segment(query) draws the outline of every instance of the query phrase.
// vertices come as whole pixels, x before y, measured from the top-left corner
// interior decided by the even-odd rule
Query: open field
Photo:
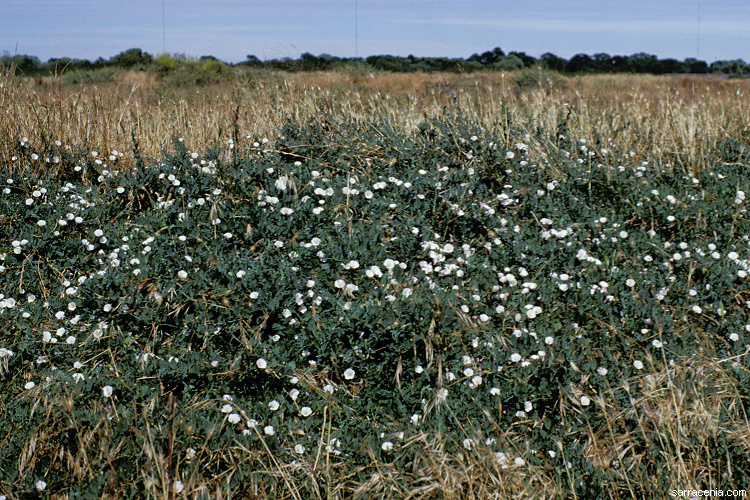
[[[136,133],[142,154],[158,158],[176,133],[194,149],[228,141],[236,136],[274,139],[287,119],[303,123],[318,116],[366,120],[382,114],[400,128],[412,132],[421,121],[444,110],[459,111],[486,127],[497,125],[506,136],[513,129],[533,135],[551,135],[562,126],[569,137],[584,138],[634,153],[637,160],[675,164],[686,170],[702,169],[707,150],[727,139],[741,139],[747,135],[748,111],[746,104],[750,80],[714,80],[691,76],[597,75],[569,78],[545,71],[526,70],[518,73],[430,74],[387,74],[239,72],[234,78],[201,87],[192,84],[161,80],[149,73],[121,73],[102,83],[84,85],[67,83],[66,78],[4,81],[0,93],[0,102],[5,112],[0,118],[0,157],[7,163],[15,146],[7,141],[25,136],[39,145],[53,137],[66,144],[85,145],[92,151],[122,151],[132,159],[131,134]]]
[[[750,490],[750,358],[750,247],[747,92],[750,82],[627,75],[572,78],[531,70],[504,74],[241,73],[207,86],[177,85],[144,73],[124,73],[98,84],[72,85],[63,78],[30,80],[0,77],[0,329],[0,436],[0,496],[14,498],[497,498],[664,498],[676,489]]]

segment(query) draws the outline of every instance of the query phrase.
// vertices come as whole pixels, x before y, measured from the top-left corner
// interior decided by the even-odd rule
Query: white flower
[[[524,404],[524,410],[527,412],[531,412],[533,408],[533,404],[529,401],[526,401]]]
[[[25,387],[25,389],[29,390],[35,387],[36,384],[32,381],[30,381],[26,383],[24,387]]]
[[[303,445],[299,444],[297,444],[294,449],[297,454],[302,454],[305,452],[305,448]]]
[[[591,403],[590,398],[584,395],[585,396],[581,396],[580,401],[581,405],[583,406],[587,406]]]
[[[392,450],[393,447],[393,443],[389,441],[382,442],[381,449],[386,452]]]
[[[241,270],[237,272],[236,275],[237,278],[241,278],[245,276],[246,275],[246,271],[245,270]]]
[[[257,367],[260,369],[264,369],[267,367],[267,363],[265,359],[261,358],[259,358],[256,362]]]
[[[235,424],[239,423],[241,419],[240,415],[236,413],[233,413],[228,416],[228,420],[231,424]]]
[[[386,258],[383,264],[389,271],[392,271],[395,266],[397,265],[397,261],[392,260],[394,259]]]
[[[35,484],[35,486],[38,492],[41,492],[45,490],[47,486],[47,484],[46,482],[42,480],[38,480]]]
[[[652,341],[652,345],[656,348],[659,349],[661,348],[663,344],[662,343],[659,339],[655,339]]]
[[[626,280],[626,285],[631,288],[635,286],[635,280],[634,280],[631,278]]]
[[[187,279],[188,275],[188,273],[184,270],[180,270],[178,273],[178,277],[181,279]]]
[[[272,436],[275,434],[274,427],[270,425],[264,427],[264,433],[267,435]]]
[[[520,354],[516,353],[513,353],[510,358],[512,362],[518,362],[522,359],[521,358]]]
[[[691,308],[694,313],[699,314],[702,312],[702,308],[698,305],[693,305]]]
[[[344,374],[344,378],[347,380],[352,380],[355,376],[355,371],[351,368],[349,368],[345,370]]]
[[[608,372],[608,369],[605,367],[598,367],[597,369],[597,373],[602,376],[606,376]]]
[[[276,400],[271,400],[273,401],[269,402],[269,408],[273,411],[275,411],[279,409],[280,405],[278,401]]]
[[[731,333],[729,337],[730,339],[731,340],[735,342],[739,341],[739,337],[737,333]]]
[[[113,392],[113,390],[112,386],[107,385],[102,388],[102,392],[104,397],[107,398],[111,397]]]
[[[633,364],[634,367],[639,370],[643,369],[643,363],[639,360],[635,360]]]
[[[448,390],[446,388],[442,388],[437,391],[437,399],[441,401],[445,401],[447,398],[448,394]]]
[[[221,411],[223,413],[230,413],[234,410],[233,409],[232,405],[228,404],[226,404],[222,406]]]
[[[519,467],[525,465],[525,463],[526,463],[524,459],[520,457],[516,457],[514,460],[514,464]]]
[[[300,409],[300,414],[304,417],[308,417],[312,414],[312,410],[310,407],[306,406],[305,406]]]
[[[173,484],[174,492],[177,494],[181,493],[184,489],[184,485],[180,480],[176,480]]]

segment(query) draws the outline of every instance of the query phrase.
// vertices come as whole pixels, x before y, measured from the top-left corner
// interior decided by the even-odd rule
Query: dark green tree
[[[533,67],[538,62],[536,58],[527,54],[524,52],[518,52],[515,51],[508,53],[508,56],[514,56],[521,60],[524,67]]]
[[[566,63],[565,67],[565,71],[569,73],[579,73],[588,71],[592,71],[594,68],[593,62],[590,56],[586,54],[577,54]]]
[[[592,64],[595,71],[600,72],[612,72],[613,70],[612,56],[606,53],[595,53],[592,58]]]
[[[540,57],[540,60],[544,66],[548,69],[555,71],[563,71],[568,61],[567,60],[549,52],[547,52]]]
[[[704,74],[708,72],[708,64],[704,61],[698,60],[694,58],[685,58],[684,63],[687,68],[687,72],[691,73],[700,74]]]
[[[627,58],[630,71],[637,73],[656,73],[659,69],[659,62],[656,56],[641,52],[632,55]]]
[[[139,48],[131,48],[116,55],[109,59],[109,64],[123,67],[146,66],[153,63],[153,57]]]

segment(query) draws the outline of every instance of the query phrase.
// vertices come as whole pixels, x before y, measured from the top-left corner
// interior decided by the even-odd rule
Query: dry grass
[[[584,446],[584,455],[590,464],[609,478],[606,485],[612,499],[629,498],[662,498],[672,489],[728,489],[744,480],[743,473],[733,469],[734,461],[750,454],[750,421],[743,408],[747,404],[730,370],[742,366],[741,359],[722,360],[700,355],[670,366],[664,359],[656,366],[652,359],[649,373],[633,380],[626,380],[619,386],[592,399],[602,413],[604,424],[595,428],[580,418],[580,395],[573,392],[569,398],[561,402],[562,411],[584,430],[577,441]],[[640,394],[627,405],[618,404],[616,393],[632,394]],[[717,445],[722,442],[731,443],[730,449],[724,454]],[[624,427],[623,422],[637,422],[634,428]]]
[[[98,85],[67,85],[64,78],[20,79],[5,76],[0,78],[0,135],[0,159],[7,163],[15,150],[13,140],[26,137],[36,144],[44,144],[54,139],[104,152],[116,150],[132,153],[131,132],[137,137],[142,155],[159,157],[174,135],[184,137],[189,148],[196,150],[231,139],[236,129],[240,137],[273,138],[287,120],[306,122],[326,114],[345,119],[369,119],[376,115],[386,115],[395,126],[411,131],[427,117],[438,115],[445,109],[459,110],[489,127],[495,126],[503,133],[524,131],[534,137],[554,139],[564,122],[566,135],[623,152],[632,151],[638,159],[663,164],[670,163],[689,171],[703,168],[707,150],[726,137],[746,137],[750,115],[744,102],[750,88],[749,81],[708,79],[688,76],[596,75],[571,78],[530,70],[524,73],[430,74],[385,74],[246,72],[225,83],[201,87],[193,85],[172,86],[151,74],[134,72],[115,75],[109,82]],[[551,142],[539,144],[538,155],[549,151]]]
[[[557,404],[568,430],[573,423],[580,429],[571,436],[582,450],[592,477],[582,475],[579,468],[565,470],[549,465],[545,451],[539,450],[540,463],[517,463],[514,458],[531,455],[523,434],[512,429],[464,429],[465,435],[473,441],[471,448],[438,432],[422,432],[398,443],[399,453],[411,452],[412,460],[409,464],[382,463],[368,450],[369,464],[353,467],[343,458],[326,451],[324,431],[316,449],[295,458],[272,455],[259,428],[255,430],[260,446],[250,450],[238,444],[230,448],[212,449],[207,441],[193,461],[187,460],[182,452],[174,454],[174,479],[180,478],[185,488],[179,498],[319,500],[369,499],[380,500],[399,498],[412,500],[527,499],[575,498],[581,482],[597,480],[612,499],[664,498],[673,488],[732,489],[744,479],[733,468],[733,458],[719,453],[716,444],[723,441],[737,444],[734,458],[750,455],[750,421],[743,410],[743,397],[731,372],[738,360],[697,356],[664,368],[665,364],[651,361],[649,374],[626,381],[591,399],[602,415],[602,425],[592,425],[581,412],[579,391],[575,388]],[[55,421],[50,418],[52,406],[72,406],[72,397],[59,402],[41,398],[38,411],[45,426],[30,440],[18,466],[31,471],[36,460],[49,460],[53,467],[66,468],[82,481],[90,480],[99,471],[92,471],[87,459],[107,452],[112,461],[123,447],[140,450],[137,458],[143,471],[144,498],[170,499],[167,452],[153,445],[155,437],[164,434],[163,423],[142,426],[148,431],[132,435],[131,442],[111,443],[110,422],[105,418],[85,429],[71,418]],[[145,422],[161,422],[158,404],[134,409]],[[67,431],[72,437],[71,446],[51,448],[45,444],[53,434]],[[241,471],[253,473],[239,488],[228,488],[230,478]],[[104,498],[120,498],[126,485],[110,483]],[[640,394],[631,404],[618,404],[616,393]],[[484,444],[488,434],[496,437],[492,447]],[[570,451],[561,446],[555,451],[565,458]],[[212,402],[196,401],[192,406],[210,406]],[[176,422],[177,427],[186,427],[187,422]],[[636,423],[628,429],[622,422]],[[490,448],[506,450],[502,455]]]

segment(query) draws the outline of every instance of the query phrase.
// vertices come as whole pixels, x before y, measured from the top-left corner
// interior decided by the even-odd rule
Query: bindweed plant
[[[0,494],[21,498],[40,490],[68,496],[211,496],[213,491],[284,498],[321,498],[458,495],[469,485],[483,498],[517,495],[643,498],[687,480],[706,487],[747,488],[750,475],[747,408],[750,284],[750,235],[745,196],[749,188],[744,169],[717,149],[711,167],[697,176],[633,161],[630,156],[575,137],[562,149],[558,137],[498,134],[457,113],[423,122],[414,134],[403,133],[382,116],[366,122],[319,117],[307,123],[287,123],[276,142],[232,139],[204,152],[193,151],[179,138],[161,159],[140,159],[131,169],[117,168],[119,155],[92,152],[68,158],[64,173],[23,175],[17,165],[3,173],[0,200],[0,321],[6,333],[0,343],[1,403]],[[19,140],[17,161],[26,161],[29,145]],[[528,150],[550,151],[535,161]]]

